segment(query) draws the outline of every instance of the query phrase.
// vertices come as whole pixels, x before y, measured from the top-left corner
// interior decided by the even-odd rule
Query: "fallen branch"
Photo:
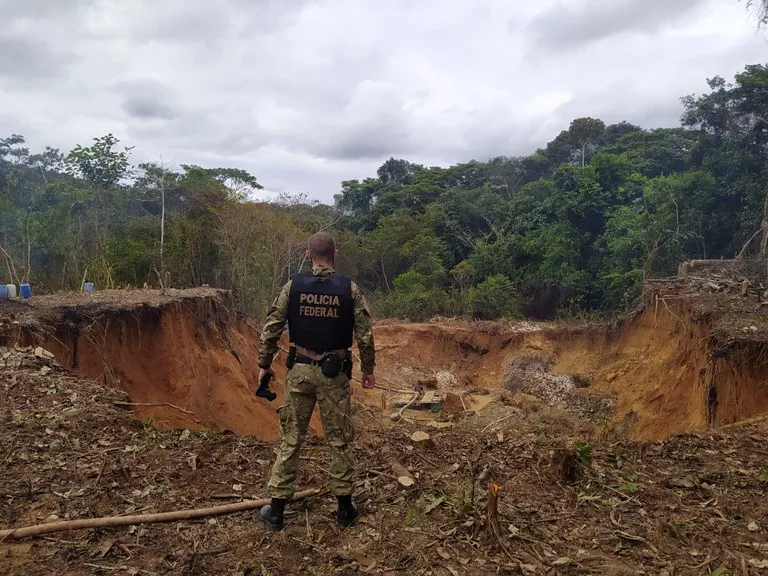
[[[168,403],[144,403],[122,402],[113,402],[113,405],[117,406],[138,407],[161,407],[166,406],[177,410],[190,415],[195,415],[194,413],[178,406]]]
[[[271,499],[260,499],[206,508],[139,515],[95,518],[56,522],[0,531],[0,543],[7,539],[14,540],[58,532],[82,529],[87,529],[167,522],[187,520],[229,514],[254,509],[270,503]],[[293,500],[298,500],[319,494],[321,490],[311,489],[294,494]]]
[[[394,475],[384,472],[370,469],[365,472],[369,474],[382,477],[391,479],[397,481],[399,481],[398,477]]]
[[[516,415],[516,413],[514,413],[506,416],[493,422],[484,428],[481,432],[482,433],[486,432],[488,429],[509,419]]]
[[[743,246],[738,254],[735,258],[735,260],[741,260],[744,255],[748,247],[752,242],[762,231],[762,227],[756,231],[746,242]]]

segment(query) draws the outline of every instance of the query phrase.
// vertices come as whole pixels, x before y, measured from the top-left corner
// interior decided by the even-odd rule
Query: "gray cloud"
[[[23,17],[26,18],[39,19],[58,18],[71,14],[96,1],[97,0],[66,0],[66,3],[59,0],[0,0],[0,12],[7,23],[11,19]]]
[[[209,45],[219,42],[231,29],[233,24],[228,13],[214,2],[208,3],[195,3],[191,2],[186,6],[181,8],[178,4],[159,2],[148,2],[138,18],[134,18],[130,23],[129,33],[137,40],[143,42],[158,42],[168,44],[194,44],[201,43]]]
[[[534,19],[527,31],[537,44],[543,47],[560,50],[574,48],[628,32],[651,34],[665,28],[676,24],[690,13],[706,4],[706,0],[626,0],[590,1],[583,0],[577,3],[559,3]],[[519,23],[513,21],[515,30]]]
[[[288,191],[330,201],[342,180],[371,176],[390,155],[432,166],[496,156],[528,154],[558,134],[575,117],[589,115],[611,122],[623,119],[649,127],[676,125],[680,110],[679,96],[706,90],[705,78],[718,74],[729,77],[748,64],[765,60],[765,41],[736,0],[543,0],[536,2],[440,0],[163,0],[0,0],[4,27],[0,35],[0,88],[0,110],[0,138],[13,132],[25,135],[32,150],[51,145],[66,151],[110,131],[134,149],[133,161],[157,160],[159,155],[171,163],[239,167],[253,172],[269,192]]]
[[[123,104],[124,111],[134,118],[141,119],[163,119],[167,120],[175,118],[177,114],[173,108],[164,102],[152,96],[147,95],[145,96],[131,96],[127,98]]]
[[[0,36],[0,77],[14,80],[15,84],[23,84],[36,81],[42,78],[57,76],[63,72],[62,67],[66,60],[65,56],[50,49],[44,44],[22,37]]]
[[[145,79],[119,83],[115,88],[124,95],[122,109],[131,117],[137,119],[148,119],[171,120],[178,117],[180,113],[178,106],[174,101],[174,97],[171,91],[162,83],[149,79]]]

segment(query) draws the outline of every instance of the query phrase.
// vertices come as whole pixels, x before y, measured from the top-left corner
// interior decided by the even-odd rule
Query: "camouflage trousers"
[[[290,498],[294,495],[294,482],[298,469],[300,449],[304,441],[315,405],[319,405],[322,426],[331,451],[330,490],[337,495],[351,495],[353,490],[354,464],[349,445],[355,435],[351,413],[351,397],[349,380],[343,372],[333,378],[324,377],[319,367],[297,363],[287,374],[285,385],[285,404],[278,409],[281,443],[268,486],[271,497]]]

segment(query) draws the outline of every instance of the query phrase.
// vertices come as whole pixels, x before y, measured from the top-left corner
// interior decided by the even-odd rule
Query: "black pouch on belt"
[[[323,375],[329,378],[334,378],[339,374],[342,368],[342,360],[337,353],[326,353],[321,360],[320,365]]]
[[[287,355],[286,360],[286,367],[288,370],[292,369],[295,363],[296,359],[297,351],[295,346],[291,346]]]
[[[352,355],[351,350],[347,349],[345,353],[345,356],[343,364],[343,368],[346,374],[348,379],[352,380],[352,374],[353,366]]]

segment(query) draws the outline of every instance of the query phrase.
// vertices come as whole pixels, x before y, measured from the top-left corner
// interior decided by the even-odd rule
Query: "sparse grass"
[[[640,489],[638,483],[631,481],[619,486],[618,490],[622,492],[627,492],[632,493],[639,492]]]

